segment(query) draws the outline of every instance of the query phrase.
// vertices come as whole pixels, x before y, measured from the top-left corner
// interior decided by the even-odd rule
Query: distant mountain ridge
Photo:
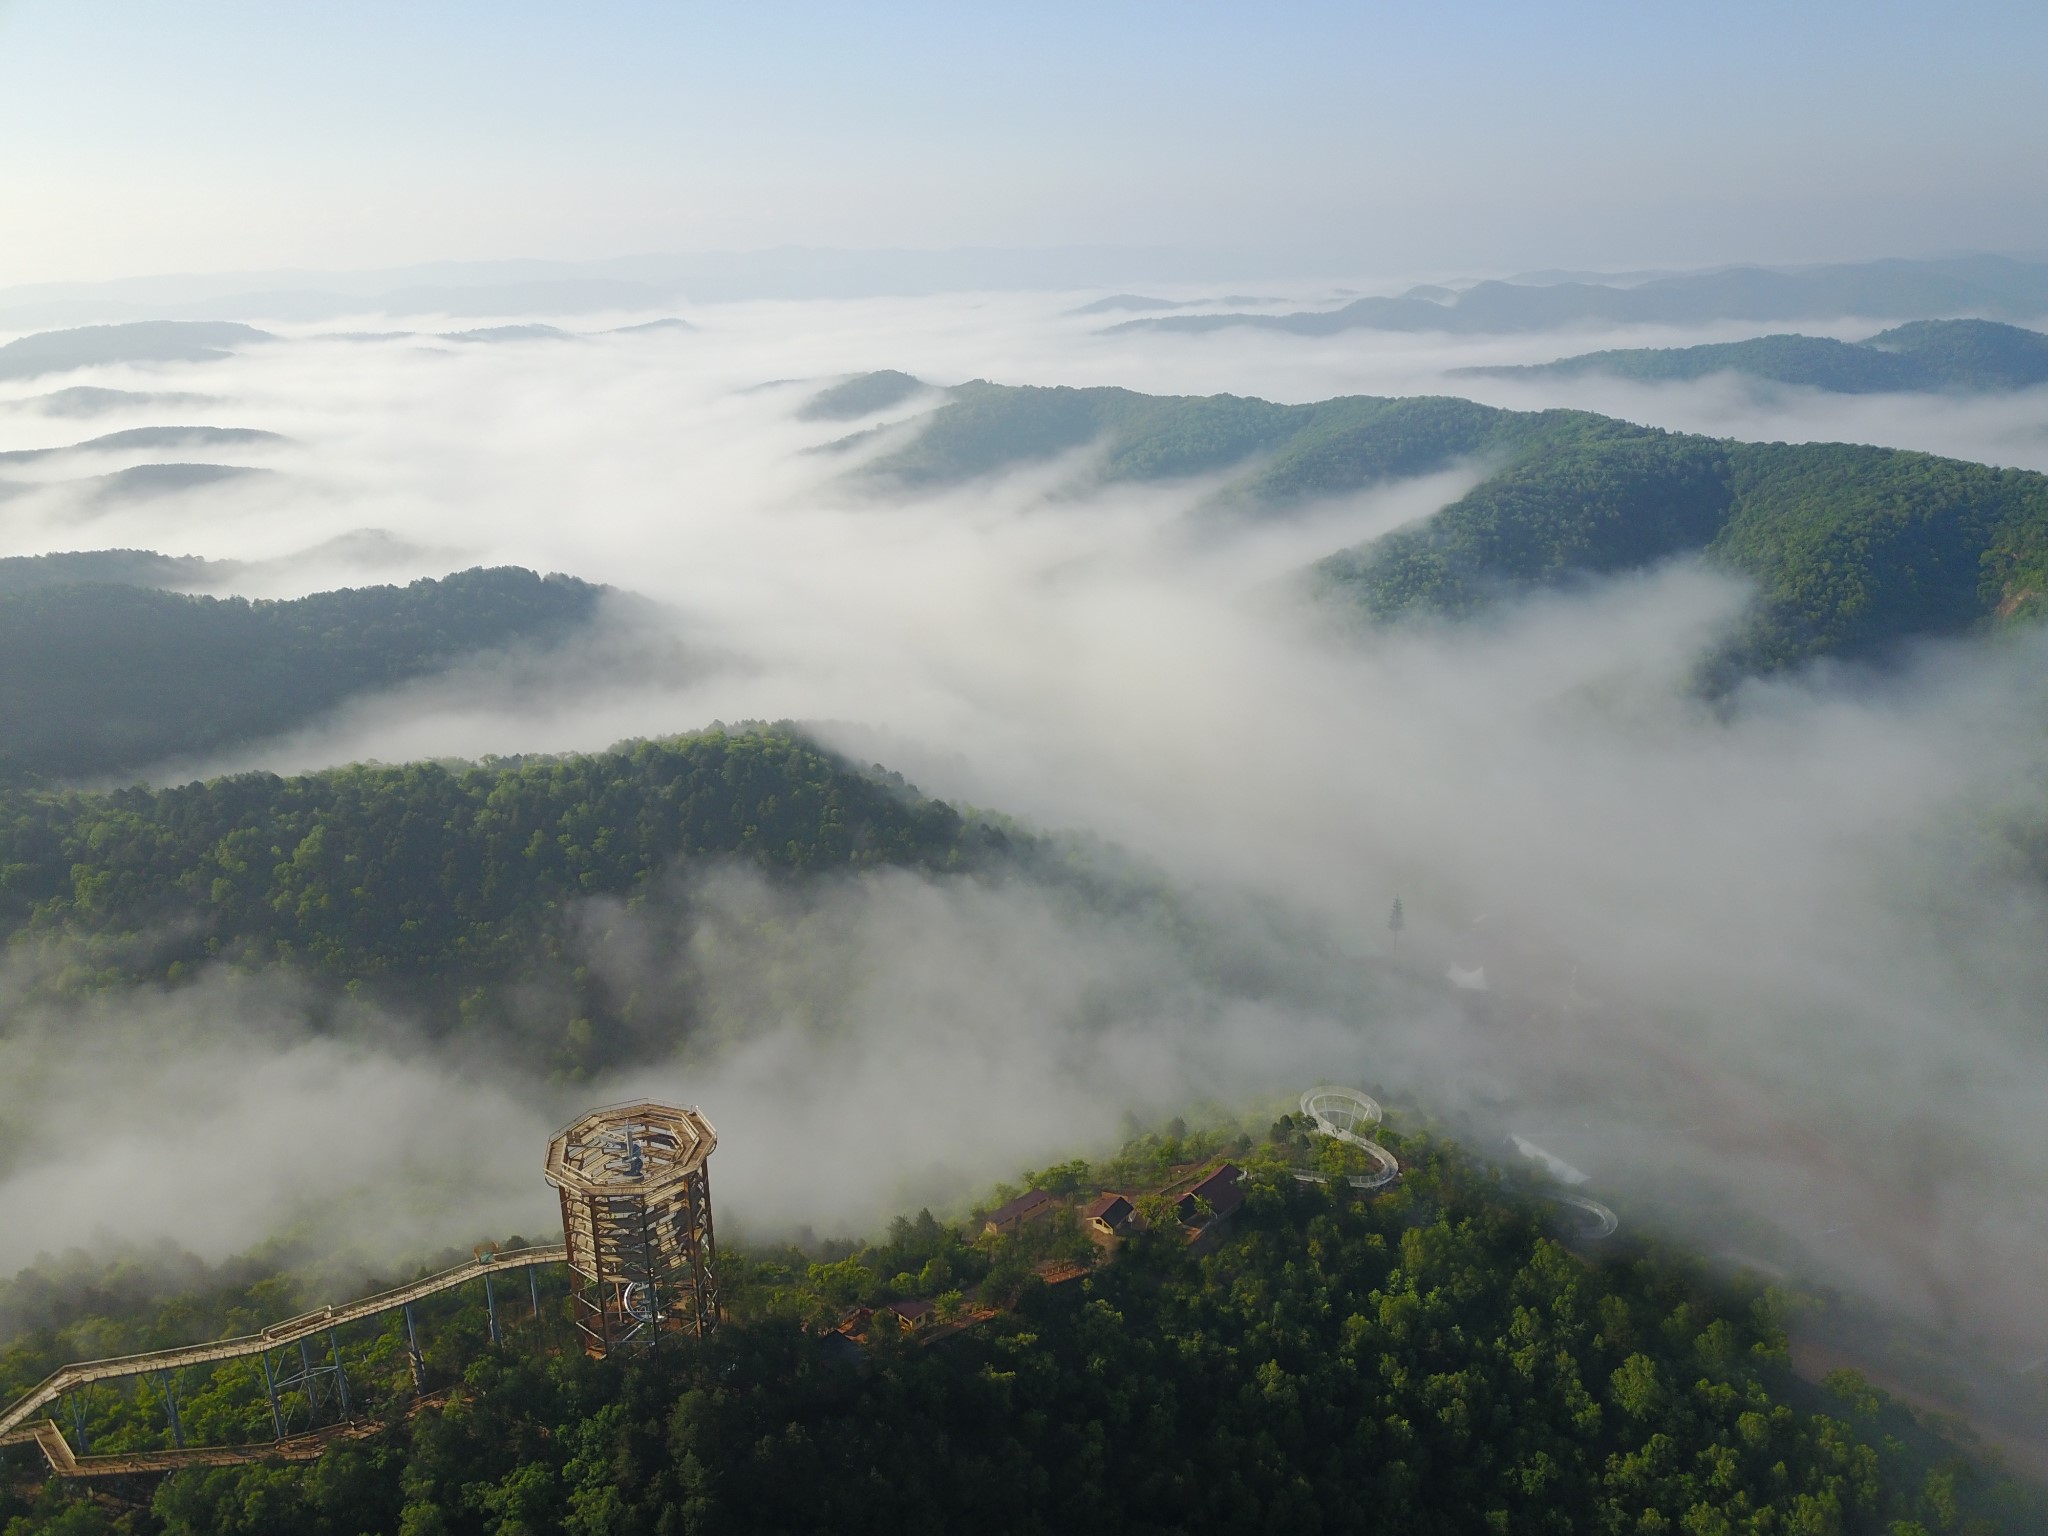
[[[13,408],[30,410],[45,416],[76,418],[103,415],[122,410],[204,408],[219,404],[217,397],[189,392],[139,392],[91,386],[71,386],[16,402]]]
[[[0,451],[0,464],[27,463],[60,456],[175,447],[218,447],[272,445],[290,441],[281,434],[253,428],[224,428],[208,426],[153,426],[128,429],[70,444],[44,448]]]
[[[1769,321],[1835,318],[1911,319],[1986,316],[2018,320],[2048,314],[2048,264],[1989,255],[1930,261],[1890,260],[1785,271],[1751,267],[1654,279],[1626,286],[1580,282],[1541,284],[1482,281],[1447,300],[1429,296],[1442,290],[1413,290],[1401,296],[1362,298],[1337,309],[1278,315],[1247,314],[1173,315],[1129,320],[1107,328],[1106,334],[1146,331],[1200,332],[1244,326],[1307,335],[1329,335],[1352,329],[1486,333],[1538,330],[1578,324],[1698,323],[1717,320]]]
[[[90,366],[127,363],[210,362],[223,360],[239,347],[276,339],[272,334],[247,325],[225,321],[150,320],[40,332],[0,345],[0,379],[24,379]]]
[[[2048,383],[2048,335],[1991,320],[1916,320],[1855,343],[1791,333],[1681,348],[1616,349],[1578,355],[1543,364],[1456,369],[1463,376],[1575,378],[1599,374],[1644,381],[1691,380],[1725,372],[1774,383],[1806,386],[1836,393],[2009,391]]]
[[[1377,622],[1425,613],[1469,615],[1498,597],[1696,554],[1756,582],[1760,594],[1744,634],[1719,667],[1724,679],[1826,656],[1873,655],[1900,641],[2048,613],[2048,476],[1881,448],[1844,444],[1745,443],[1667,432],[1580,411],[1513,412],[1451,397],[1345,397],[1294,406],[1235,396],[1157,397],[1116,388],[1024,388],[977,381],[954,388],[916,436],[851,472],[857,480],[900,491],[933,491],[1089,447],[1077,488],[1199,476],[1229,476],[1206,504],[1216,513],[1262,515],[1469,463],[1488,467],[1479,486],[1430,518],[1319,562],[1309,576],[1315,590]]]
[[[28,591],[47,587],[99,583],[175,589],[191,585],[204,585],[216,570],[234,568],[240,563],[208,560],[197,556],[169,556],[143,549],[110,549],[0,558],[0,594]]]

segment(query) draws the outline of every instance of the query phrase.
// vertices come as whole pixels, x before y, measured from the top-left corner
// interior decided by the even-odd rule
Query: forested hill
[[[0,790],[0,929],[18,953],[42,954],[58,989],[180,979],[211,963],[253,970],[281,964],[321,984],[387,997],[438,1027],[487,1016],[498,1049],[528,1049],[539,1067],[569,1070],[626,1054],[633,1028],[680,1029],[686,997],[664,998],[659,1019],[640,1018],[633,995],[610,995],[569,950],[565,911],[586,896],[640,896],[700,858],[739,858],[765,870],[808,874],[890,863],[941,871],[987,868],[1020,846],[1014,835],[919,796],[879,770],[865,774],[781,728],[632,744],[604,754],[473,766],[354,766],[288,780],[257,773],[171,788],[95,795]]]
[[[915,490],[936,488],[1093,446],[1079,473],[1087,486],[1208,474],[1226,477],[1211,506],[1265,513],[1468,462],[1491,467],[1487,480],[1433,518],[1320,562],[1315,586],[1378,621],[1423,612],[1467,614],[1498,595],[1641,566],[1695,552],[1758,583],[1760,600],[1735,666],[1770,669],[1817,656],[1870,654],[1908,637],[1957,633],[1991,620],[2041,614],[2048,589],[2048,477],[1916,453],[1850,444],[1750,444],[1672,433],[1578,411],[1513,412],[1450,397],[1347,397],[1293,407],[1237,396],[1155,397],[1115,388],[1016,388],[977,381],[955,388],[917,436],[856,471],[871,483]]]
[[[1633,568],[1691,551],[1755,581],[1759,591],[1740,636],[1715,665],[1719,679],[1785,667],[1818,656],[1874,656],[1911,637],[1957,634],[1989,622],[2041,615],[2048,586],[2048,477],[1896,450],[1835,444],[1744,444],[1617,426],[1616,431],[1544,442],[1432,517],[1320,562],[1314,575],[1323,588],[1380,621],[1417,613],[1469,614],[1501,595]]]
[[[925,387],[915,376],[896,370],[882,370],[853,376],[829,386],[813,395],[796,413],[800,420],[849,421],[873,414],[900,403]]]
[[[2025,319],[2048,314],[2048,263],[1981,256],[1926,261],[1890,260],[1783,271],[1752,267],[1662,277],[1627,285],[1580,280],[1549,283],[1487,281],[1455,293],[1435,288],[1415,289],[1399,296],[1362,298],[1335,309],[1277,315],[1249,313],[1175,315],[1126,321],[1108,330],[1200,332],[1239,326],[1319,336],[1355,329],[1473,334],[1526,331],[1585,324],[1699,323],[1714,320],[1776,321],[1841,317],[1928,318],[1986,315]]]
[[[190,596],[133,585],[137,562],[126,560],[118,580],[22,587],[15,579],[40,573],[32,566],[0,573],[0,778],[106,775],[295,728],[350,697],[437,670],[464,656],[516,643],[550,644],[591,621],[603,589],[569,578],[511,568],[479,569],[404,586],[345,589],[283,602]]]
[[[1599,374],[1645,381],[1691,380],[1726,372],[1770,382],[1803,386],[1838,393],[2009,391],[2048,382],[2048,334],[1980,319],[1909,322],[1857,343],[1793,333],[1681,348],[1616,349],[1579,355],[1544,364],[1464,369],[1462,373],[1493,377],[1574,378]]]
[[[24,379],[91,366],[122,363],[209,362],[226,358],[239,347],[275,339],[271,334],[237,322],[158,320],[87,326],[30,334],[0,346],[0,379]]]
[[[1372,1536],[2034,1536],[2048,1507],[1849,1371],[1809,1384],[1790,1371],[1785,1327],[1794,1299],[1639,1241],[1574,1252],[1540,1193],[1424,1131],[1391,1134],[1405,1169],[1395,1189],[1370,1199],[1291,1177],[1310,1152],[1284,1119],[1270,1130],[1147,1134],[1102,1166],[1070,1162],[1025,1178],[1067,1201],[1099,1186],[1136,1191],[1153,1212],[1110,1259],[1082,1235],[1070,1208],[995,1239],[921,1212],[849,1251],[726,1247],[720,1262],[725,1323],[703,1342],[676,1335],[637,1361],[588,1362],[574,1349],[559,1272],[541,1281],[539,1318],[500,1299],[497,1344],[475,1291],[418,1307],[428,1391],[462,1384],[449,1398],[419,1398],[397,1317],[335,1335],[358,1413],[387,1427],[367,1440],[340,1440],[312,1465],[254,1464],[103,1484],[40,1480],[33,1447],[10,1451],[0,1501],[7,1536],[727,1536],[778,1533],[1355,1533]],[[78,1348],[186,1342],[196,1328],[241,1329],[329,1299],[247,1266],[160,1305],[95,1316],[97,1287],[66,1275],[61,1326],[0,1345],[0,1386],[23,1387]],[[246,1365],[181,1373],[185,1434],[209,1444],[259,1442],[273,1433],[261,1378]],[[1141,1193],[1227,1157],[1246,1170],[1243,1207],[1192,1248],[1170,1203]],[[87,1393],[87,1434],[100,1452],[158,1448],[167,1440],[158,1390]],[[905,1300],[928,1314],[906,1333],[886,1304]]]
[[[239,562],[209,560],[198,556],[169,556],[143,549],[110,549],[0,558],[0,594],[56,586],[103,583],[172,589],[209,585],[222,574],[238,569]]]

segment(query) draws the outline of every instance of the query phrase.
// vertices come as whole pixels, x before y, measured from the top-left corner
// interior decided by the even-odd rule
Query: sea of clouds
[[[0,554],[126,546],[252,562],[235,587],[263,597],[510,562],[614,585],[613,619],[567,656],[486,659],[349,706],[291,737],[153,771],[156,780],[378,760],[583,750],[735,720],[790,719],[939,793],[1111,846],[1230,942],[1227,967],[1140,911],[1109,919],[1051,888],[885,872],[828,881],[798,896],[732,868],[676,872],[677,899],[634,914],[591,903],[592,956],[658,996],[681,960],[719,1027],[615,1081],[566,1089],[421,1043],[400,1019],[337,1037],[288,986],[226,981],[56,1011],[18,987],[0,1029],[0,1270],[68,1245],[165,1235],[212,1255],[338,1211],[352,1239],[409,1251],[547,1223],[538,1159],[547,1130],[590,1102],[645,1090],[701,1104],[716,1123],[722,1231],[857,1233],[918,1202],[956,1208],[1023,1165],[1111,1147],[1130,1126],[1203,1104],[1266,1114],[1316,1078],[1370,1082],[1492,1144],[1519,1133],[1569,1160],[1628,1221],[1680,1231],[1725,1258],[1836,1285],[2014,1361],[2047,1354],[2048,1218],[2037,1195],[2048,1158],[2048,900],[2037,850],[2048,785],[2048,658],[2040,635],[1929,645],[1883,674],[1835,667],[1750,686],[1712,709],[1686,691],[1691,664],[1742,611],[1742,586],[1691,561],[1515,606],[1475,624],[1358,637],[1302,609],[1286,579],[1307,561],[1431,512],[1479,479],[1478,464],[1261,522],[1191,520],[1213,483],[1089,489],[1086,453],[931,495],[877,494],[845,471],[911,431],[932,395],[846,425],[799,420],[795,408],[835,375],[893,366],[941,386],[971,378],[1307,400],[1343,393],[1457,393],[1516,408],[1567,405],[1723,436],[1870,441],[2048,470],[2048,392],[1939,402],[1701,384],[1463,380],[1447,370],[1615,346],[1729,339],[1731,328],[1502,338],[1101,333],[1045,294],[704,307],[682,330],[492,345],[302,329],[215,365],[96,371],[95,384],[212,394],[208,425],[264,427],[290,441],[237,459],[276,473],[180,496],[107,504],[52,480],[5,503]],[[81,434],[0,401],[0,447],[46,447]],[[372,1190],[410,1189],[406,1219],[383,1228]],[[867,426],[889,428],[851,454],[810,451]],[[164,424],[149,411],[92,426]]]

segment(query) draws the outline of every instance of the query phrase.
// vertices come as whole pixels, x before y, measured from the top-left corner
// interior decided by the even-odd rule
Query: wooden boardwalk
[[[507,1252],[495,1252],[407,1285],[339,1306],[330,1306],[273,1324],[257,1333],[185,1347],[75,1363],[61,1368],[0,1415],[0,1446],[36,1443],[57,1475],[84,1476],[167,1471],[181,1467],[229,1465],[278,1457],[288,1460],[313,1459],[334,1439],[369,1433],[373,1426],[340,1425],[285,1439],[244,1446],[164,1449],[109,1456],[75,1456],[57,1425],[42,1412],[68,1392],[101,1382],[250,1357],[382,1314],[488,1276],[565,1262],[565,1247],[556,1244]]]

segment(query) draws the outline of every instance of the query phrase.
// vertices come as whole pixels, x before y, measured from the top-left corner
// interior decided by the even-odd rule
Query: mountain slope
[[[2048,476],[1859,445],[1745,444],[1665,432],[1579,411],[1512,412],[1450,397],[1349,397],[1290,407],[1242,397],[1151,397],[1120,389],[1009,387],[977,381],[954,390],[916,438],[871,460],[857,475],[900,490],[931,490],[1092,447],[1078,480],[1081,487],[1237,471],[1209,505],[1257,515],[1475,461],[1491,471],[1474,491],[1425,521],[1319,563],[1314,585],[1378,621],[1424,612],[1469,613],[1500,595],[1696,553],[1759,582],[1762,594],[1739,665],[1769,669],[1821,655],[1871,654],[1899,640],[2042,611],[2048,587]]]
[[[2048,334],[1984,320],[1935,320],[1914,322],[1888,330],[1860,343],[1790,334],[1682,348],[1605,350],[1534,365],[1462,369],[1460,373],[1477,376],[1574,378],[1597,374],[1648,381],[1691,380],[1722,372],[1838,393],[2013,390],[2048,382]]]
[[[915,376],[896,370],[880,370],[850,377],[827,387],[812,396],[795,414],[803,420],[851,421],[884,410],[912,396],[925,387]]]
[[[508,569],[477,570],[400,587],[349,589],[284,602],[189,596],[124,584],[42,586],[0,595],[0,774],[61,776],[112,773],[293,728],[349,697],[440,668],[466,654],[518,642],[550,643],[591,620],[602,590],[569,578]]]
[[[235,569],[237,562],[213,561],[194,556],[166,556],[150,550],[113,549],[0,558],[0,594],[57,586],[102,583],[171,589],[207,584],[214,573]]]
[[[664,988],[658,1007],[609,988],[590,951],[608,941],[572,930],[570,915],[594,896],[647,901],[667,890],[662,881],[700,860],[741,860],[772,874],[818,876],[886,864],[952,873],[1001,866],[1030,841],[923,797],[880,769],[862,772],[782,727],[629,744],[602,754],[466,765],[353,766],[286,780],[265,774],[99,795],[0,788],[0,932],[19,953],[44,952],[58,990],[177,980],[205,964],[286,968],[332,989],[382,999],[439,1031],[481,1022],[493,1047],[540,1070],[575,1072],[673,1049],[695,1006],[686,980]]]
[[[1776,669],[1822,655],[1872,655],[1908,637],[1957,633],[1989,620],[2039,612],[2048,582],[2048,477],[1902,451],[1849,445],[1743,444],[1637,429],[1627,435],[1543,444],[1429,519],[1321,561],[1314,572],[1321,587],[1381,621],[1421,612],[1467,614],[1496,597],[1693,552],[1758,582],[1759,597],[1722,673]]]
[[[244,324],[227,321],[139,321],[36,333],[0,346],[0,379],[22,379],[101,364],[218,361],[240,346],[275,339],[268,333]]]
[[[340,1440],[315,1463],[183,1469],[154,1487],[148,1512],[173,1536],[491,1531],[539,1536],[919,1532],[1231,1533],[1297,1530],[1439,1536],[1508,1532],[2022,1536],[2040,1530],[2048,1505],[1949,1425],[1918,1416],[1849,1370],[1812,1385],[1793,1375],[1787,1328],[1817,1303],[1747,1274],[1729,1277],[1664,1243],[1590,1249],[1559,1238],[1547,1192],[1421,1129],[1385,1133],[1401,1150],[1401,1183],[1369,1200],[1292,1176],[1316,1154],[1285,1118],[1263,1135],[1229,1126],[1139,1135],[1108,1163],[1067,1162],[1024,1179],[1055,1194],[1054,1215],[994,1239],[923,1210],[856,1244],[721,1242],[722,1325],[704,1340],[667,1332],[658,1348],[596,1364],[569,1348],[567,1282],[554,1267],[536,1272],[532,1313],[463,1293],[420,1306],[422,1398],[399,1319],[342,1327],[330,1341],[362,1417],[390,1426],[370,1442]],[[46,1260],[15,1286],[57,1326],[0,1344],[0,1389],[20,1390],[74,1353],[184,1342],[344,1299],[309,1286],[275,1248],[129,1300],[137,1280]],[[1072,1207],[1095,1186],[1143,1192],[1229,1156],[1242,1171],[1243,1205],[1192,1245],[1168,1206],[1105,1257],[1080,1233]],[[262,1378],[246,1365],[188,1372],[178,1386],[207,1443],[264,1441],[273,1431]],[[93,1489],[52,1481],[36,1499],[10,1479],[0,1490],[10,1536],[97,1536],[113,1530]],[[158,1395],[113,1386],[78,1404],[79,1433],[97,1447],[154,1448],[169,1440]]]
[[[191,447],[240,447],[267,446],[290,441],[280,434],[257,429],[202,426],[153,426],[128,429],[57,447],[0,451],[0,464],[26,463],[71,455]]]
[[[72,386],[18,402],[18,408],[33,410],[43,415],[65,417],[90,417],[122,410],[203,408],[218,404],[216,397],[186,392],[137,392],[91,386]]]

